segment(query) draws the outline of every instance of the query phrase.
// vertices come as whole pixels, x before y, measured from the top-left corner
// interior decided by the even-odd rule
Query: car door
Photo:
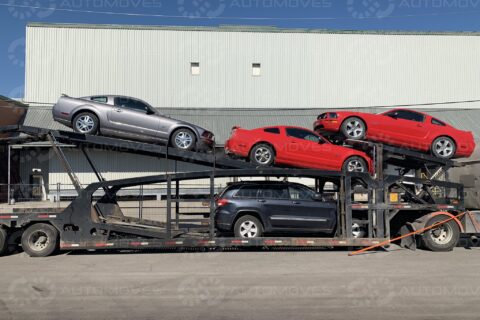
[[[384,120],[379,125],[381,129],[380,132],[384,134],[378,138],[382,141],[382,142],[405,146],[411,146],[417,144],[419,140],[421,140],[427,137],[429,129],[425,122],[425,117],[423,114],[409,110],[403,110],[399,109],[397,110],[393,110],[383,114]]]
[[[332,157],[332,145],[315,133],[306,129],[290,127],[285,128],[286,136],[286,143],[285,154],[290,164],[301,167],[324,169],[325,170],[333,169],[335,161]]]
[[[337,215],[337,206],[335,202],[326,202],[319,200],[315,200],[315,192],[307,187],[296,185],[290,185],[288,189],[292,207],[291,216],[290,220],[295,221],[295,227],[303,232],[316,231],[322,230],[326,232],[330,232],[334,229]]]
[[[262,213],[272,228],[272,231],[287,228],[293,228],[296,222],[291,220],[291,203],[288,192],[288,186],[285,184],[267,184],[263,185],[259,185],[258,188],[257,200],[261,208]]]
[[[108,111],[108,119],[111,124],[111,127],[116,130],[132,136],[158,137],[159,125],[159,121],[160,119],[148,105],[136,99],[119,97],[115,97],[114,102],[114,106]]]

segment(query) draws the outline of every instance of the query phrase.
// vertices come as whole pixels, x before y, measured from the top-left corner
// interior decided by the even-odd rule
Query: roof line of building
[[[133,30],[154,30],[177,31],[195,31],[218,32],[241,32],[264,33],[293,33],[326,34],[350,34],[373,35],[404,35],[459,36],[480,36],[480,32],[466,31],[459,32],[449,31],[417,31],[387,30],[340,30],[318,29],[294,28],[280,28],[273,26],[230,25],[208,26],[179,26],[157,25],[130,25],[108,24],[78,24],[56,23],[31,22],[27,24],[27,28],[33,28],[37,27],[46,28],[69,28],[92,29],[110,29]]]

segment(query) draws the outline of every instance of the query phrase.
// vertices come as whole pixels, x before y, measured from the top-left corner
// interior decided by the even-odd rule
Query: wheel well
[[[265,141],[262,141],[255,143],[251,148],[249,152],[249,156],[251,153],[251,152],[255,146],[259,145],[260,144],[266,144],[270,146],[273,150],[275,156],[277,155],[275,147],[270,143]]]
[[[232,232],[236,223],[241,217],[249,215],[254,217],[258,219],[261,223],[264,230],[265,228],[265,224],[259,213],[254,211],[240,211],[235,218],[233,223],[232,224]]]
[[[193,132],[195,136],[196,142],[200,141],[199,140],[199,138],[197,132],[191,128],[186,126],[179,126],[181,127],[177,127],[170,132],[168,140],[168,143],[171,144],[173,135],[175,132],[181,129],[187,129]]]

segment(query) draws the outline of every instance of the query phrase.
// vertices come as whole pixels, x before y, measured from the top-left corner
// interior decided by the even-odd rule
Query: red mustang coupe
[[[364,153],[350,148],[334,145],[324,138],[310,130],[298,127],[276,126],[248,130],[237,127],[233,127],[230,139],[225,142],[225,153],[244,158],[250,159],[251,162],[261,166],[268,166],[274,164],[281,164],[304,168],[311,168],[324,170],[358,172],[369,172],[372,168],[372,160]]]
[[[319,115],[314,125],[314,130],[321,134],[341,133],[345,138],[359,140],[364,139],[381,142],[392,145],[427,152],[431,152],[434,156],[447,159],[455,157],[469,157],[475,149],[475,143],[472,133],[459,130],[432,116],[415,111],[403,109],[395,109],[379,114],[343,111],[339,112],[329,112]]]

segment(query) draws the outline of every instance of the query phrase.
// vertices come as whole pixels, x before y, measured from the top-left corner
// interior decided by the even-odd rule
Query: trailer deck
[[[435,179],[441,172],[445,173],[454,165],[453,161],[440,159],[420,153],[375,143],[348,141],[351,146],[369,152],[374,159],[375,171],[373,175],[365,173],[345,173],[293,168],[256,168],[247,162],[211,154],[182,151],[164,146],[112,138],[86,135],[62,131],[19,126],[0,127],[0,132],[20,133],[24,135],[14,138],[15,143],[34,141],[49,141],[75,186],[78,196],[64,209],[25,209],[19,214],[0,214],[0,224],[4,226],[0,233],[5,239],[12,230],[25,230],[34,226],[53,226],[58,232],[60,250],[99,249],[156,249],[186,247],[326,247],[345,246],[349,247],[370,246],[383,242],[392,236],[391,223],[399,217],[414,215],[413,221],[408,221],[410,228],[424,225],[437,215],[451,217],[453,213],[463,211],[463,185]],[[324,193],[327,182],[334,185],[338,207],[336,233],[327,237],[285,237],[237,238],[220,236],[215,227],[215,179],[228,177],[278,177],[285,178],[300,177],[314,179],[317,192]],[[110,181],[105,181],[88,154],[87,147],[100,147],[116,151],[137,153],[209,166],[209,171],[175,173]],[[124,216],[116,195],[124,188],[160,183],[166,184],[166,222]],[[61,143],[73,145],[81,149],[99,181],[83,188],[62,150]],[[187,199],[180,197],[178,185],[184,181],[204,179],[209,180],[209,195],[197,196]],[[179,202],[209,202],[210,212],[208,218],[194,219],[190,217],[184,219],[180,211]],[[478,227],[478,221],[467,216],[461,221],[456,221],[460,230],[469,234],[468,226]],[[355,238],[351,231],[354,223],[366,229],[365,237]],[[390,164],[398,167],[398,174],[393,175],[385,170]],[[104,195],[97,200],[92,196],[100,191]],[[415,178],[406,174],[415,170]],[[33,252],[33,255],[42,256],[46,254]]]

